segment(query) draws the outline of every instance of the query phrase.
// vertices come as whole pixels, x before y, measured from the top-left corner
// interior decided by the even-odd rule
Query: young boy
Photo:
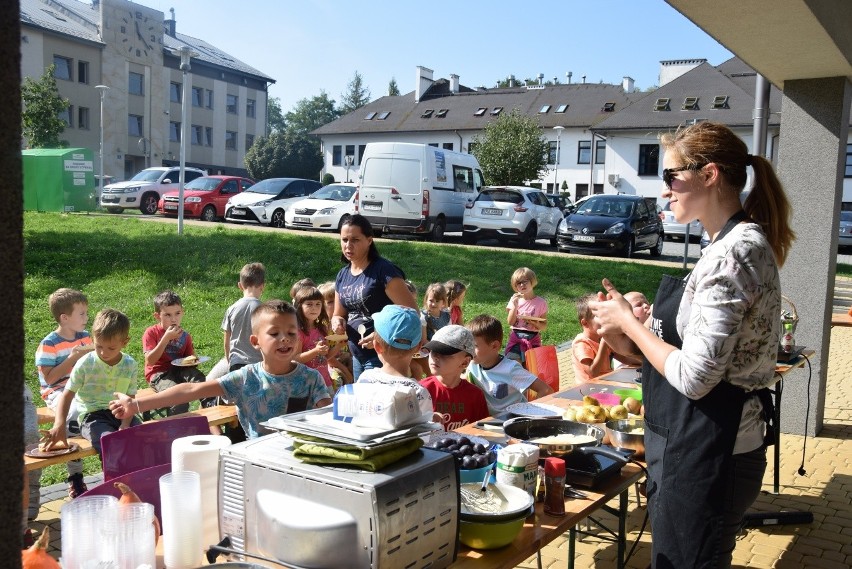
[[[109,410],[110,403],[115,393],[134,395],[136,391],[137,364],[133,358],[121,351],[129,342],[130,321],[125,314],[113,309],[103,309],[95,317],[92,328],[95,350],[81,358],[75,365],[60,399],[53,428],[43,432],[47,450],[67,448],[66,423],[68,413],[75,395],[82,423],[82,435],[91,442],[94,449],[101,456],[101,436],[140,423],[132,414],[117,420]]]
[[[153,315],[157,323],[145,330],[142,339],[142,344],[145,361],[145,378],[154,390],[159,392],[181,383],[206,381],[204,375],[194,366],[176,366],[171,363],[176,359],[194,355],[194,348],[190,334],[181,328],[181,323],[184,313],[180,297],[169,289],[158,294],[154,299],[155,311]],[[168,408],[165,415],[174,415],[189,411],[188,403]],[[213,404],[214,400],[201,401],[204,407]],[[145,419],[151,418],[153,414],[146,414]]]
[[[631,291],[623,295],[625,300],[629,302],[633,308],[633,314],[638,320],[644,324],[650,316],[652,308],[647,298],[643,293],[636,291]]]
[[[613,370],[611,363],[611,357],[613,353],[610,347],[591,326],[593,316],[588,302],[597,300],[597,295],[593,293],[579,298],[576,303],[576,308],[579,320],[583,331],[574,338],[572,346],[572,360],[575,373],[575,382],[579,384],[586,383],[595,377]]]
[[[456,325],[448,325],[436,331],[432,338],[424,347],[430,351],[429,360],[429,368],[433,375],[419,381],[431,394],[435,416],[434,421],[442,424],[445,430],[449,431],[489,416],[489,411],[482,389],[461,378],[475,354],[475,340],[471,332],[462,326]]]
[[[147,410],[184,403],[200,398],[224,397],[237,406],[238,419],[248,438],[254,438],[267,433],[260,423],[281,415],[329,405],[331,400],[324,381],[317,371],[293,360],[300,351],[296,310],[288,303],[277,299],[261,303],[251,315],[252,333],[249,341],[262,355],[262,362],[248,365],[217,379],[198,383],[183,383],[150,396],[134,399],[116,392],[116,399],[109,404],[116,418],[131,417]]]
[[[243,293],[243,297],[230,306],[225,313],[221,326],[224,333],[224,353],[229,365],[229,371],[234,371],[246,365],[261,361],[261,355],[250,342],[251,330],[251,314],[261,303],[260,298],[265,287],[265,266],[260,263],[251,263],[245,265],[240,272],[238,286]]]
[[[479,315],[471,320],[467,326],[474,338],[475,350],[473,361],[467,368],[468,378],[475,385],[481,388],[484,393],[490,414],[494,416],[505,412],[507,407],[512,404],[527,401],[523,393],[526,389],[533,389],[540,397],[554,392],[546,383],[525,369],[516,361],[501,355],[503,332],[501,323],[496,319],[488,315]]]
[[[66,385],[72,369],[75,363],[94,348],[89,334],[85,329],[88,319],[88,299],[82,292],[68,288],[61,288],[51,294],[48,300],[50,311],[59,326],[39,343],[35,356],[35,364],[37,368],[41,390],[41,396],[48,407],[57,413],[58,403]],[[83,477],[83,467],[81,459],[67,462],[68,475],[68,494],[73,499],[87,490]],[[72,398],[67,419],[68,435],[80,435],[77,406]],[[37,470],[35,476],[40,474]]]

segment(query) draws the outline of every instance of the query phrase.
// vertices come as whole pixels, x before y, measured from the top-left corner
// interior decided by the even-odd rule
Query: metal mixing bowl
[[[631,419],[621,419],[608,421],[605,425],[605,429],[610,439],[610,444],[618,448],[625,449],[630,449],[636,451],[632,458],[643,458],[645,453],[644,440],[644,430],[645,426],[644,419],[638,418]]]

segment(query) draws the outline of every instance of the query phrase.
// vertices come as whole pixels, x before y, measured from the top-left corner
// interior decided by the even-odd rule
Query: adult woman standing
[[[745,511],[758,495],[766,465],[766,420],[772,406],[767,388],[776,382],[774,371],[779,340],[781,294],[778,268],[785,260],[794,235],[789,225],[790,206],[770,163],[760,156],[750,156],[744,143],[725,125],[703,122],[660,138],[665,151],[663,198],[668,199],[679,224],[699,218],[713,240],[686,280],[665,277],[658,290],[647,328],[632,315],[631,307],[607,279],[603,281],[608,294],[592,305],[598,331],[623,350],[631,342],[644,357],[643,376],[646,457],[649,471],[648,497],[652,528],[652,566],[657,568],[728,567]],[[743,206],[739,196],[746,183],[748,165],[754,169],[754,185]]]
[[[340,230],[341,260],[345,265],[339,272],[335,281],[335,310],[331,321],[333,332],[347,334],[353,359],[353,375],[356,382],[363,370],[381,366],[376,353],[372,348],[373,331],[372,316],[386,305],[397,304],[417,309],[416,300],[405,284],[405,275],[397,266],[380,256],[373,240],[373,230],[369,221],[358,213],[345,220]]]

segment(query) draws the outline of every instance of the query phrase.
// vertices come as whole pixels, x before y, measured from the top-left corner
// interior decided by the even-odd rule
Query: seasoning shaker
[[[545,459],[544,471],[545,469],[545,492],[544,513],[553,516],[565,516],[565,511],[564,495],[565,487],[566,469],[564,460],[556,457],[549,457]]]

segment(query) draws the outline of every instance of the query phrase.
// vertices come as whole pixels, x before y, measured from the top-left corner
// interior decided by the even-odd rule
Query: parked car
[[[666,238],[672,238],[684,239],[687,227],[687,224],[678,223],[675,219],[674,215],[670,207],[670,202],[666,202],[665,206],[662,208],[663,220],[663,226]],[[690,241],[699,241],[704,231],[703,226],[699,220],[694,220],[688,224]]]
[[[512,239],[519,240],[524,246],[532,246],[537,239],[544,238],[548,239],[555,245],[557,226],[563,218],[562,210],[552,205],[543,192],[537,189],[517,186],[488,186],[483,189],[465,209],[463,219],[463,243],[474,244],[477,240],[496,237],[500,240]]]
[[[572,202],[566,197],[560,194],[545,194],[546,196],[554,206],[559,208],[563,213],[563,215],[567,215],[571,213],[574,208]]]
[[[257,223],[281,228],[285,227],[285,212],[294,203],[308,196],[323,186],[319,181],[294,178],[269,178],[256,184],[248,191],[233,197],[227,202],[225,217],[226,221],[245,223]]]
[[[657,257],[662,255],[664,235],[663,224],[653,207],[642,196],[602,194],[589,197],[570,215],[563,220],[557,233],[557,246],[559,250],[585,252],[601,254],[619,253],[632,258],[637,251],[648,249],[651,255]]]
[[[100,205],[111,213],[120,213],[126,208],[139,208],[143,214],[153,215],[157,212],[158,204],[163,193],[178,187],[180,168],[176,167],[152,167],[141,171],[127,181],[112,183],[104,187],[100,199]],[[196,168],[186,167],[184,173],[185,183],[207,175],[206,171]]]
[[[352,183],[335,183],[324,186],[305,199],[297,201],[289,206],[285,213],[286,226],[292,228],[315,229],[329,229],[338,230],[343,221],[355,212],[355,199],[356,185]]]
[[[841,247],[852,247],[852,211],[840,211],[839,233],[838,244]]]
[[[253,186],[255,182],[251,179],[233,176],[216,175],[197,178],[184,186],[184,217],[196,217],[205,221],[214,221],[218,218],[224,217],[226,204],[234,196]],[[171,191],[164,194],[158,205],[158,213],[166,215],[178,215],[179,198],[178,191]]]

